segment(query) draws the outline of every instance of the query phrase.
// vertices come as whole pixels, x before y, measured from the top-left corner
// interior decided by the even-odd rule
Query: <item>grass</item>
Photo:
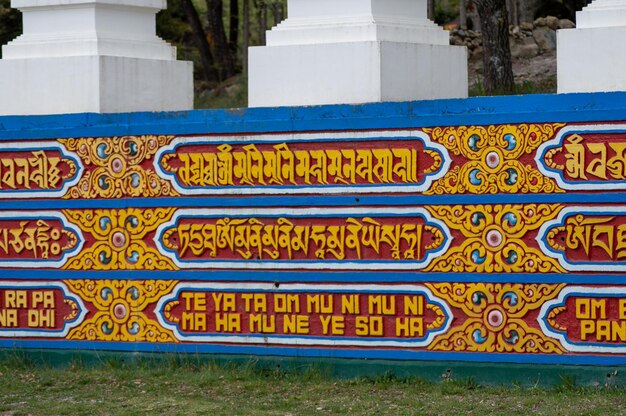
[[[418,378],[399,378],[390,373],[381,376],[348,380],[333,379],[314,369],[292,372],[258,368],[253,365],[236,365],[172,361],[161,363],[140,362],[129,366],[118,360],[110,360],[97,367],[84,367],[78,362],[64,368],[37,366],[26,360],[15,358],[0,363],[0,416],[35,415],[273,415],[413,415],[476,414],[517,415],[537,414],[554,415],[591,415],[626,414],[626,390],[622,388],[578,388],[567,382],[554,388],[488,387],[479,385],[471,379],[438,383],[431,383]]]
[[[534,94],[555,94],[557,91],[557,81],[555,76],[537,82],[527,81],[515,84],[514,91],[497,92],[492,95],[511,95]],[[469,97],[478,96],[483,96],[487,95],[481,82],[477,82],[469,87]]]
[[[248,91],[247,78],[239,75],[225,81],[212,89],[205,89],[197,88],[194,101],[194,108],[199,109],[220,109],[243,108],[247,107],[247,97]]]

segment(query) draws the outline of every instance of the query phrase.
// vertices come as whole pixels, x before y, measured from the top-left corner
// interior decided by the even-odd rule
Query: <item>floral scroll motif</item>
[[[548,300],[555,298],[565,285],[531,284],[490,284],[440,283],[427,285],[436,296],[446,300],[453,307],[461,309],[467,318],[461,325],[453,327],[445,334],[439,335],[427,348],[434,351],[456,351],[485,352],[548,353],[561,354],[566,352],[559,343],[544,335],[540,330],[529,325],[528,315],[538,309]]]
[[[96,311],[90,318],[69,333],[68,339],[75,340],[132,342],[178,342],[171,332],[165,329],[156,321],[146,314],[148,306],[155,303],[163,296],[170,293],[172,289],[177,283],[176,281],[139,280],[135,281],[119,280],[73,280],[65,282],[72,291],[80,295],[83,300],[94,305]]]
[[[552,179],[546,177],[531,165],[520,161],[523,156],[529,155],[543,143],[551,139],[559,128],[565,124],[535,124],[451,127],[439,128],[428,128],[424,130],[433,140],[442,144],[455,155],[465,157],[468,161],[463,164],[455,166],[442,178],[436,181],[425,194],[435,195],[468,193],[475,194],[518,193],[550,193],[563,192]]]
[[[541,272],[566,272],[556,260],[547,256],[537,249],[528,246],[524,238],[528,232],[538,229],[545,221],[555,218],[562,209],[562,205],[530,205],[479,205],[435,206],[427,207],[433,216],[442,220],[452,229],[460,231],[464,238],[460,245],[451,247],[446,253],[433,261],[426,271],[447,272],[524,272],[528,273]]]
[[[70,150],[78,153],[87,169],[83,177],[77,185],[72,188],[65,197],[71,199],[116,198],[125,197],[145,197],[178,196],[177,192],[173,190],[170,183],[160,178],[153,170],[142,165],[145,161],[150,160],[161,147],[168,144],[174,136],[151,136],[128,136],[108,138],[75,138],[58,140]]]
[[[171,270],[176,269],[170,259],[162,256],[156,249],[146,245],[147,235],[155,231],[157,227],[171,218],[174,211],[173,207],[154,209],[98,210],[63,211],[68,219],[80,227],[85,234],[89,234],[96,240],[93,244],[85,249],[76,257],[66,264],[64,268],[71,270]]]

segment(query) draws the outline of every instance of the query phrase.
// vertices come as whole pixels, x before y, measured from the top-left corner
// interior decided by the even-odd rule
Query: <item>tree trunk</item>
[[[519,14],[520,16],[519,9],[519,1],[517,0],[512,0],[514,9],[513,10],[513,23],[515,26],[519,26],[520,22],[520,19]]]
[[[468,24],[468,28],[469,28],[475,31],[480,31],[480,20],[476,8],[475,2],[472,0],[466,0],[467,20]]]
[[[434,21],[435,21],[435,0],[427,0],[427,16],[429,20]]]
[[[229,19],[230,17],[229,38],[229,43],[230,47],[234,54],[236,54],[238,44],[239,32],[239,0],[230,0],[230,12]]]
[[[213,48],[216,59],[219,65],[220,73],[220,79],[223,80],[232,76],[235,74],[234,59],[227,41],[223,21],[223,4],[222,0],[206,0],[207,7],[208,31],[213,44]]]
[[[243,0],[243,24],[242,57],[242,65],[243,73],[247,78],[248,72],[248,50],[249,44],[250,22],[249,16],[250,12],[250,0]]]
[[[194,38],[199,50],[203,71],[204,79],[207,81],[218,81],[218,74],[214,65],[214,59],[208,43],[206,34],[203,28],[198,14],[191,0],[181,0],[181,4],[185,15],[188,22],[191,27]]]
[[[256,4],[258,16],[258,28],[259,44],[263,46],[266,44],[267,17],[267,7],[264,0],[256,0]]]
[[[508,20],[505,0],[474,0],[480,20],[483,43],[483,83],[485,91],[488,95],[492,95],[496,93],[511,93],[514,88],[514,82],[512,68],[512,61],[509,43],[508,28]]]
[[[459,0],[459,9],[460,13],[459,18],[459,27],[462,29],[467,29],[467,8],[466,1],[464,0]]]
[[[283,5],[278,3],[273,3],[271,6],[272,13],[274,21],[274,25],[278,25],[280,23],[284,20],[284,14]]]
[[[509,23],[514,26],[519,26],[518,11],[518,5],[517,0],[507,0],[506,2],[506,6],[508,11],[508,15]]]
[[[518,13],[520,22],[534,22],[534,16],[535,12],[541,3],[541,0],[520,0],[518,8]]]

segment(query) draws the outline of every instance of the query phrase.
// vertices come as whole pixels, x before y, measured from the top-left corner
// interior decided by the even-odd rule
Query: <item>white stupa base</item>
[[[249,52],[249,107],[339,104],[344,103],[350,104],[389,101],[402,101],[468,97],[467,54],[465,47],[449,45],[449,33],[428,20],[426,0],[288,0],[288,18],[267,33],[267,46],[251,48]]]
[[[192,62],[95,55],[51,58],[13,59],[0,60],[0,89],[3,97],[0,101],[0,115],[27,115],[93,112],[98,113],[112,113],[142,111],[169,111],[188,110],[193,108]]]
[[[557,31],[557,69],[558,93],[593,92],[626,91],[626,50],[623,45],[626,40],[626,26],[615,27],[578,28]]]
[[[467,54],[465,47],[432,44],[374,41],[253,47],[249,53],[250,66],[249,77],[249,107],[260,107],[332,104],[346,103],[350,104],[389,101],[425,100],[443,98],[466,98],[468,93]]]
[[[3,58],[0,63],[0,115],[28,115],[93,112],[98,113],[112,113],[142,111],[165,111],[188,110],[193,109],[193,70],[191,62],[176,61],[176,49],[157,36],[155,17],[157,12],[166,7],[166,0],[12,0],[11,5],[22,12],[24,33],[2,48]]]
[[[576,13],[577,29],[557,30],[557,69],[558,93],[626,91],[626,50],[623,45],[626,40],[626,0],[596,0]]]

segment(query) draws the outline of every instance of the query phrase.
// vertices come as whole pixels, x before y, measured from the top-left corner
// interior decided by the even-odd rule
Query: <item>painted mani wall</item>
[[[505,97],[346,106],[98,115],[0,117],[0,348],[161,351],[320,357],[487,362],[626,365],[626,93]]]

